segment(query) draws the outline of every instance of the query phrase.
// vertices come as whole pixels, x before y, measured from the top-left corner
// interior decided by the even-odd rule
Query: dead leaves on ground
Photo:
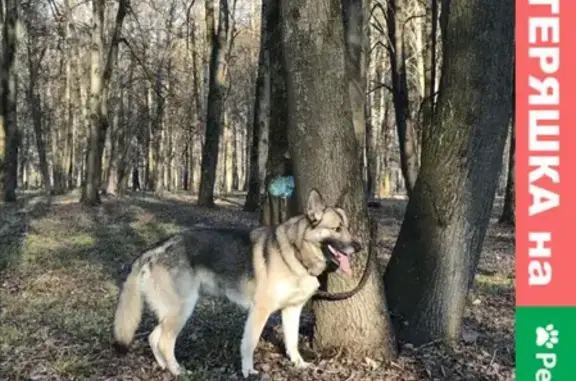
[[[257,214],[240,211],[241,197],[228,197],[214,209],[196,208],[193,199],[185,195],[170,195],[162,200],[143,195],[106,201],[101,207],[89,209],[68,198],[54,198],[42,213],[2,210],[0,222],[0,238],[6,233],[20,237],[3,251],[18,249],[7,268],[0,268],[0,380],[172,380],[171,375],[156,368],[145,335],[154,326],[150,316],[145,314],[143,324],[128,356],[119,357],[111,349],[110,326],[118,290],[116,278],[124,263],[144,247],[186,225],[225,226],[257,226]],[[285,380],[448,381],[506,381],[514,379],[514,236],[511,230],[492,224],[487,237],[475,286],[471,293],[464,320],[462,339],[455,351],[436,343],[418,348],[403,344],[400,357],[388,365],[371,358],[315,358],[312,368],[304,370],[294,369],[275,343],[282,342],[281,330],[275,326],[258,347],[255,360],[262,374],[255,379],[281,381]],[[184,380],[240,380],[238,350],[245,314],[231,305],[223,306],[210,300],[199,306],[178,343],[177,356],[191,372]],[[398,216],[403,209],[403,200],[391,200],[387,207],[375,208],[371,211],[380,222],[379,232],[382,261],[392,247],[400,225]],[[34,267],[34,261],[43,265]]]

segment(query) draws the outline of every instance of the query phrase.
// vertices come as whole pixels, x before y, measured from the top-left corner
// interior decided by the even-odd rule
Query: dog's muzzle
[[[334,272],[340,269],[344,274],[349,275],[352,273],[350,263],[349,256],[360,251],[362,249],[362,245],[357,240],[353,240],[350,244],[346,244],[336,241],[328,241],[323,243],[323,250],[327,264],[326,272]]]

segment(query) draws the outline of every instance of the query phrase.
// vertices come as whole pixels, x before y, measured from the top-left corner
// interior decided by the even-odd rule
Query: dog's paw
[[[251,376],[252,375],[258,375],[259,373],[259,372],[252,368],[243,368],[242,370],[242,374],[244,378],[247,378]]]
[[[153,368],[163,371],[166,370],[167,367],[166,364],[157,360],[157,361],[153,363]]]
[[[189,371],[185,369],[185,368],[181,366],[176,366],[178,367],[168,367],[169,372],[174,376],[177,377],[183,375],[185,375],[189,373]]]
[[[300,356],[295,356],[295,357],[291,359],[291,363],[297,368],[303,369],[311,366],[311,363],[304,361],[302,357]]]

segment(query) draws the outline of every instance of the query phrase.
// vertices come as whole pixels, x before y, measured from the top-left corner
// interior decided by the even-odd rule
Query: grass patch
[[[476,293],[483,295],[487,297],[500,297],[505,296],[511,293],[514,293],[515,289],[514,279],[499,273],[496,273],[492,275],[484,275],[480,274],[476,275],[475,282],[475,287]]]

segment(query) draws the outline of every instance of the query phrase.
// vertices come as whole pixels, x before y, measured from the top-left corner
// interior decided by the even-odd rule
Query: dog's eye
[[[341,232],[341,226],[337,226],[339,227],[334,228],[334,231],[338,233]]]

